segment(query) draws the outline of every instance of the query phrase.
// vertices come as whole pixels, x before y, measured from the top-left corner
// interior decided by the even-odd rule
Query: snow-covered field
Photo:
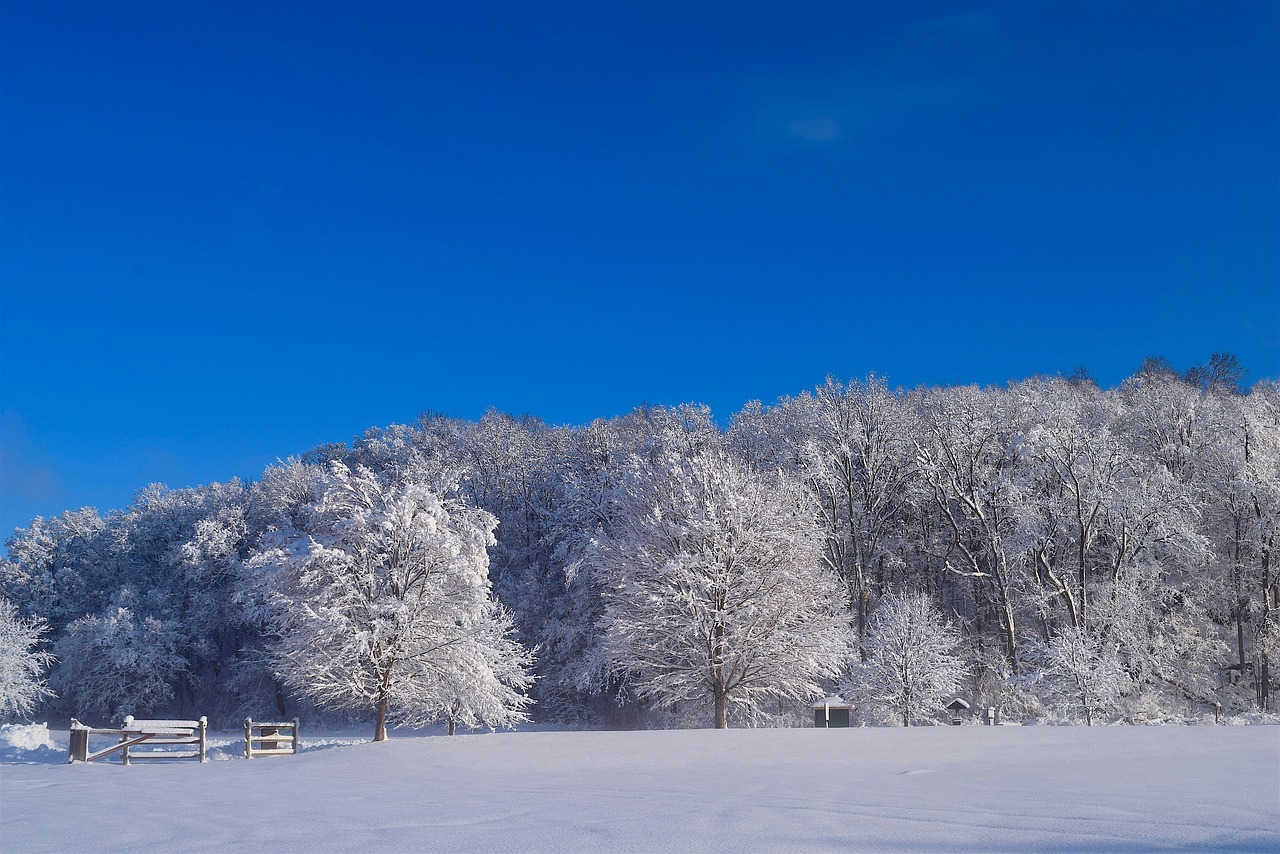
[[[40,739],[11,737],[0,753],[0,849],[8,853],[91,851],[584,851],[1045,851],[1062,852],[1183,850],[1223,852],[1280,850],[1280,727],[968,727],[609,732],[532,732],[395,738],[379,745],[318,736],[297,756],[243,760],[238,736],[220,735],[207,763],[66,765],[66,733],[54,733],[55,747],[38,747]]]

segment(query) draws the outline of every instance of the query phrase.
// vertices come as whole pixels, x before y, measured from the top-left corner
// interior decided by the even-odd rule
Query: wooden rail
[[[249,718],[245,719],[245,755],[247,759],[257,756],[292,755],[297,753],[299,744],[299,720],[295,718],[288,722],[255,722]]]

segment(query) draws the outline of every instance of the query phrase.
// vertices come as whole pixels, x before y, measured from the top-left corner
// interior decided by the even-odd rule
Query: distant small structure
[[[1242,680],[1245,674],[1252,676],[1254,669],[1253,662],[1249,661],[1242,664],[1238,663],[1233,664],[1225,668],[1228,679],[1228,684],[1233,685],[1239,684]]]
[[[814,727],[819,728],[847,728],[851,726],[851,714],[852,704],[838,696],[832,695],[814,703],[810,707],[814,714]]]
[[[971,706],[968,702],[960,698],[954,698],[945,708],[950,713],[952,725],[962,725],[964,717],[970,713]]]

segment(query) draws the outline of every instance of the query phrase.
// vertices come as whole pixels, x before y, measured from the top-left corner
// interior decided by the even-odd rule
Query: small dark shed
[[[816,728],[833,728],[842,727],[846,728],[851,726],[851,713],[852,705],[839,696],[830,696],[814,703],[810,707],[814,714],[814,724]]]
[[[969,703],[962,699],[956,698],[951,701],[945,708],[951,713],[951,723],[954,725],[960,725],[967,714],[969,714],[971,708]]]

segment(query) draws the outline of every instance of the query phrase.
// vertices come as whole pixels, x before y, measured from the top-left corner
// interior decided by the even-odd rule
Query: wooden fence
[[[133,759],[144,760],[156,759],[167,760],[193,759],[202,763],[206,761],[207,732],[207,717],[202,717],[198,720],[138,720],[129,715],[120,728],[92,728],[72,718],[70,730],[69,762],[90,762],[119,751],[123,765],[129,765]],[[118,741],[107,748],[90,752],[89,739],[93,736],[117,737]],[[186,751],[148,750],[140,752],[131,749],[144,744],[149,748],[178,745],[195,749]]]
[[[297,753],[299,745],[299,722],[296,718],[288,722],[255,722],[247,717],[245,721],[245,758],[252,758],[256,756],[291,755]]]

